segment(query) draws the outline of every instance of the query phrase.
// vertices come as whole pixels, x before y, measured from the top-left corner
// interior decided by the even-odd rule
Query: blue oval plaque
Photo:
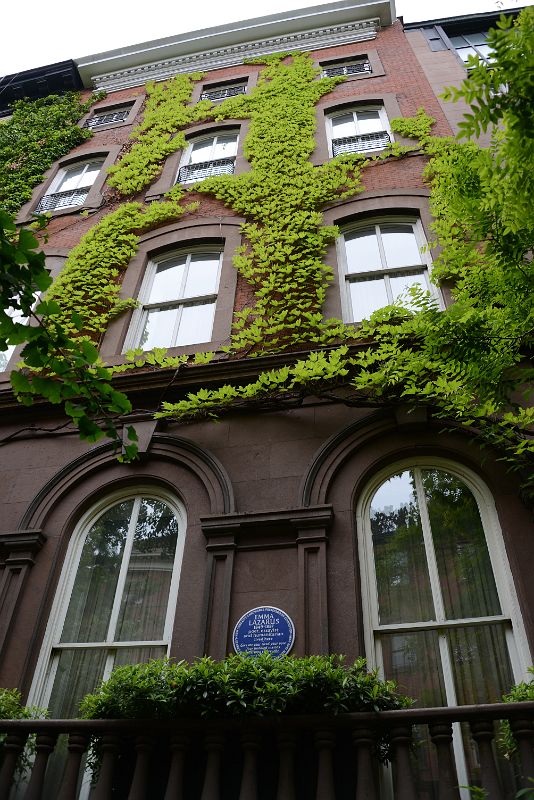
[[[267,606],[262,606],[250,610],[241,617],[234,628],[233,637],[233,645],[236,653],[246,653],[256,656],[266,651],[276,657],[286,655],[292,648],[295,637],[295,628],[292,620],[286,613],[277,607]]]

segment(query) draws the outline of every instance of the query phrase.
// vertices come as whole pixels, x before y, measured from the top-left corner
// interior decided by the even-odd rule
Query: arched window
[[[46,193],[41,199],[35,210],[37,212],[52,211],[85,204],[91,186],[95,183],[104,162],[104,158],[96,158],[84,161],[80,161],[65,167],[60,168]]]
[[[185,532],[185,512],[177,502],[150,489],[139,493],[123,495],[101,505],[82,520],[69,548],[58,592],[51,614],[41,660],[32,694],[42,704],[48,707],[53,718],[75,717],[80,699],[109,674],[114,666],[145,661],[167,655],[172,630]]]
[[[366,106],[360,105],[354,108],[341,110],[331,114],[327,117],[327,129],[332,157],[349,153],[361,153],[383,149],[393,140],[386,112],[383,106],[379,105]]]
[[[200,135],[192,138],[183,155],[176,182],[184,184],[196,182],[217,175],[234,173],[239,137],[239,130],[225,130],[220,132],[206,135]]]
[[[359,544],[363,579],[363,594],[366,599],[366,631],[368,659],[383,669],[385,676],[397,681],[402,691],[414,698],[419,706],[427,707],[498,702],[515,681],[523,678],[528,659],[521,620],[517,615],[514,589],[489,492],[473,482],[473,476],[451,466],[422,461],[416,465],[410,464],[384,474],[370,486],[358,509]],[[467,784],[477,779],[477,768],[471,746],[463,747],[458,726],[455,745],[459,784]],[[425,766],[418,771],[424,776]]]
[[[152,260],[148,264],[139,295],[140,306],[133,315],[129,333],[123,350],[138,347],[147,350],[157,347],[174,347],[211,342],[222,263],[222,246],[193,246]]]
[[[410,308],[410,298],[405,294],[410,287],[417,286],[424,291],[435,291],[429,280],[430,260],[421,223],[416,219],[392,216],[378,219],[371,219],[361,223],[344,227],[339,241],[338,254],[343,280],[342,303],[344,320],[348,322],[359,322],[370,317],[373,312],[395,302],[402,295],[403,306]]]

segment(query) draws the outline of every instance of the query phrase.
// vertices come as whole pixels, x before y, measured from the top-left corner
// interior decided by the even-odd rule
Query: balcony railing
[[[43,212],[56,210],[67,207],[82,205],[85,201],[91,187],[89,186],[72,190],[53,193],[43,196],[39,202],[35,210],[37,212]]]
[[[347,153],[354,153],[382,149],[388,145],[391,141],[389,133],[385,130],[376,132],[341,138],[333,139],[332,141],[333,155],[335,156]]]
[[[222,87],[218,89],[208,89],[202,92],[200,98],[202,100],[210,100],[214,102],[226,99],[237,95],[246,93],[246,85],[239,85],[235,86]]]
[[[372,70],[370,62],[366,60],[359,62],[355,62],[351,64],[334,65],[323,68],[321,72],[321,77],[334,77],[344,75],[348,76],[366,73],[370,74]]]
[[[29,800],[48,797],[65,800],[76,798],[84,766],[84,756],[92,736],[100,741],[101,764],[91,800],[125,799],[134,800],[258,800],[290,800],[296,798],[324,800],[383,800],[391,795],[379,789],[379,764],[374,752],[375,741],[386,733],[391,743],[393,767],[393,797],[397,800],[422,800],[413,772],[411,739],[412,725],[426,725],[435,752],[440,800],[459,800],[459,791],[452,750],[452,722],[461,722],[468,726],[472,745],[476,749],[482,785],[489,800],[510,800],[519,786],[532,786],[528,778],[534,775],[534,702],[331,715],[217,720],[133,721],[28,720],[0,721],[1,747],[0,798],[8,798],[17,776],[17,763],[29,735],[35,736],[33,763],[15,794]],[[495,720],[508,719],[518,746],[517,787],[507,793],[502,788],[493,746]],[[64,733],[61,770],[48,763],[59,739]],[[60,775],[51,787],[50,774]]]
[[[131,108],[125,108],[117,111],[103,114],[97,114],[87,119],[82,127],[91,129],[105,125],[125,121],[127,118]]]
[[[182,166],[179,171],[177,181],[179,183],[188,183],[202,180],[206,178],[223,174],[233,174],[235,166],[235,157],[228,157],[209,161]]]

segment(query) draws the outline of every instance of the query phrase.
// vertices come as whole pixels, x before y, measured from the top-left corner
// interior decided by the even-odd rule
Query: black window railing
[[[335,77],[344,75],[348,76],[366,73],[370,74],[372,72],[371,63],[367,60],[347,64],[335,65],[322,68],[321,77]]]
[[[97,114],[89,118],[83,125],[83,127],[91,129],[105,125],[124,121],[127,119],[130,109],[126,108],[117,111],[101,114]]]
[[[51,193],[42,197],[34,211],[41,212],[52,211],[67,207],[82,205],[85,201],[91,187],[87,186],[67,191]]]
[[[362,134],[354,136],[333,139],[332,142],[333,155],[335,156],[347,153],[354,153],[372,150],[382,149],[388,145],[391,140],[388,131],[378,131],[372,133]]]
[[[178,174],[177,183],[187,183],[202,180],[209,177],[225,174],[233,174],[235,167],[235,157],[226,157],[228,158],[217,159],[209,161],[186,165],[181,167]]]
[[[226,99],[237,95],[246,93],[246,85],[238,85],[236,86],[230,86],[204,90],[199,98],[202,100],[210,100],[214,102]]]

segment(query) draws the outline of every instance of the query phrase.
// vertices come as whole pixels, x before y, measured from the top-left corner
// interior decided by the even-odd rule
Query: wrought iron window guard
[[[348,76],[372,72],[371,63],[367,60],[356,62],[350,64],[334,65],[322,68],[321,77],[334,77],[344,75]]]
[[[246,85],[222,87],[218,89],[208,89],[202,92],[200,98],[202,100],[206,100],[216,101],[223,100],[230,97],[246,93]]]
[[[335,156],[347,153],[353,153],[381,149],[387,146],[391,140],[388,131],[378,131],[376,132],[335,139],[332,140],[333,155]]]
[[[181,167],[178,174],[177,183],[187,183],[202,180],[209,177],[225,174],[233,174],[235,167],[235,157],[226,157],[228,158],[217,159],[209,161],[186,165]]]
[[[129,115],[130,107],[113,112],[94,115],[85,121],[82,127],[91,129],[105,125],[125,121]]]
[[[37,206],[35,211],[39,213],[41,212],[52,211],[72,206],[82,205],[85,201],[91,187],[81,187],[76,189],[48,194],[42,197]]]

